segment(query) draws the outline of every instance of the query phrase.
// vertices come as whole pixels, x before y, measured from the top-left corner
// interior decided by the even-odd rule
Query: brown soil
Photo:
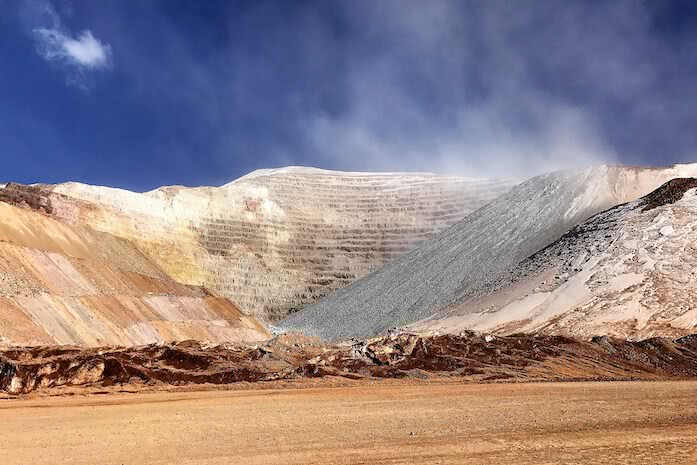
[[[279,337],[262,346],[208,345],[194,342],[127,348],[88,349],[72,347],[15,348],[0,351],[0,389],[10,395],[26,394],[35,391],[48,392],[68,386],[86,388],[86,392],[101,388],[120,389],[127,386],[167,389],[171,386],[229,386],[238,383],[257,383],[321,378],[356,380],[395,379],[450,380],[475,382],[518,381],[647,380],[697,379],[697,335],[675,339],[657,338],[636,342],[600,337],[587,342],[561,337],[520,335],[505,337],[484,336],[468,332],[460,335],[426,336],[402,334],[342,345],[328,345],[319,340],[291,334]]]
[[[697,187],[697,178],[676,178],[667,182],[654,191],[642,198],[644,204],[643,211],[648,211],[663,205],[675,203],[681,199],[688,190]]]
[[[368,387],[271,391],[137,394],[0,402],[0,444],[4,464],[284,464],[484,464],[697,464],[697,382],[581,383],[434,385],[381,385]]]
[[[8,183],[4,188],[0,188],[0,202],[4,202],[19,207],[35,210],[47,214],[51,214],[53,210],[50,199],[51,191],[50,187],[45,185],[25,185],[17,183]]]

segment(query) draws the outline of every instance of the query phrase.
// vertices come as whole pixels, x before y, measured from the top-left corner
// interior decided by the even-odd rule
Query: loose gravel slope
[[[492,283],[509,272],[520,262],[553,242],[579,223],[598,213],[620,204],[635,200],[651,192],[672,178],[697,176],[697,164],[660,168],[643,168],[612,166],[601,166],[579,171],[566,171],[547,174],[528,180],[404,256],[377,272],[290,317],[278,326],[283,330],[296,330],[330,339],[366,337],[423,319],[466,298],[489,293]]]
[[[639,200],[602,212],[572,229],[559,240],[525,260],[492,286],[495,290],[488,295],[471,298],[428,319],[415,324],[409,329],[418,331],[457,332],[467,329],[505,334],[521,332],[555,334],[588,337],[600,334],[636,339],[658,336],[680,336],[694,331],[697,326],[697,247],[697,178],[675,178]]]

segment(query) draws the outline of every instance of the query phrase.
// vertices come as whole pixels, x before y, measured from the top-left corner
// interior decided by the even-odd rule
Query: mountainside
[[[257,171],[219,188],[165,187],[143,194],[116,189],[72,183],[34,188],[46,212],[70,224],[83,225],[132,241],[140,251],[176,281],[186,284],[204,286],[233,301],[244,311],[272,321],[285,317],[288,313],[346,286],[414,248],[416,244],[447,228],[509,189],[519,181],[514,179],[481,179],[413,173],[348,173],[297,167]]]
[[[128,346],[192,339],[226,342],[250,342],[268,339],[269,333],[256,318],[245,315],[227,299],[215,296],[201,288],[181,284],[173,281],[128,241],[84,226],[71,226],[48,216],[45,212],[51,208],[41,199],[11,185],[0,193],[0,345],[71,344],[85,346],[117,345]]]
[[[587,337],[598,334],[606,334],[637,339],[646,337],[680,335],[694,331],[697,323],[697,179],[673,179],[644,198],[599,214],[576,227],[556,242],[522,262],[492,286],[496,289],[488,295],[468,300],[412,327],[442,331],[459,331],[465,328],[507,334],[518,332],[552,333]]]
[[[651,192],[672,178],[697,176],[697,165],[680,165],[668,168],[597,167],[585,170],[551,173],[526,181],[449,229],[422,244],[413,251],[379,271],[355,283],[349,288],[306,308],[280,324],[282,329],[296,329],[331,339],[370,336],[394,327],[400,327],[429,317],[447,307],[489,295],[501,280],[510,275],[519,263],[558,239],[572,228],[592,216],[617,205],[632,201]],[[628,330],[618,327],[615,334],[622,335]],[[569,298],[563,291],[559,299]]]

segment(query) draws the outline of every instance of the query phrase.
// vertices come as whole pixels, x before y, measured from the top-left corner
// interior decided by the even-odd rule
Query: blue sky
[[[430,171],[471,175],[530,175],[547,170],[600,162],[661,165],[697,160],[697,9],[691,1],[472,1],[404,0],[232,1],[0,0],[0,152],[3,181],[36,182],[80,181],[144,191],[166,184],[220,185],[257,168],[302,165],[349,170]]]

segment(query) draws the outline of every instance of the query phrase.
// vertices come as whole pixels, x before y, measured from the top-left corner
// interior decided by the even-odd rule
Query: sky
[[[529,176],[551,170],[601,163],[660,165],[697,161],[697,1],[497,0],[466,1],[414,0],[221,1],[161,0],[0,0],[0,180],[26,183],[75,181],[146,191],[162,185],[221,185],[256,169],[298,165],[353,171],[423,171],[474,176]]]

